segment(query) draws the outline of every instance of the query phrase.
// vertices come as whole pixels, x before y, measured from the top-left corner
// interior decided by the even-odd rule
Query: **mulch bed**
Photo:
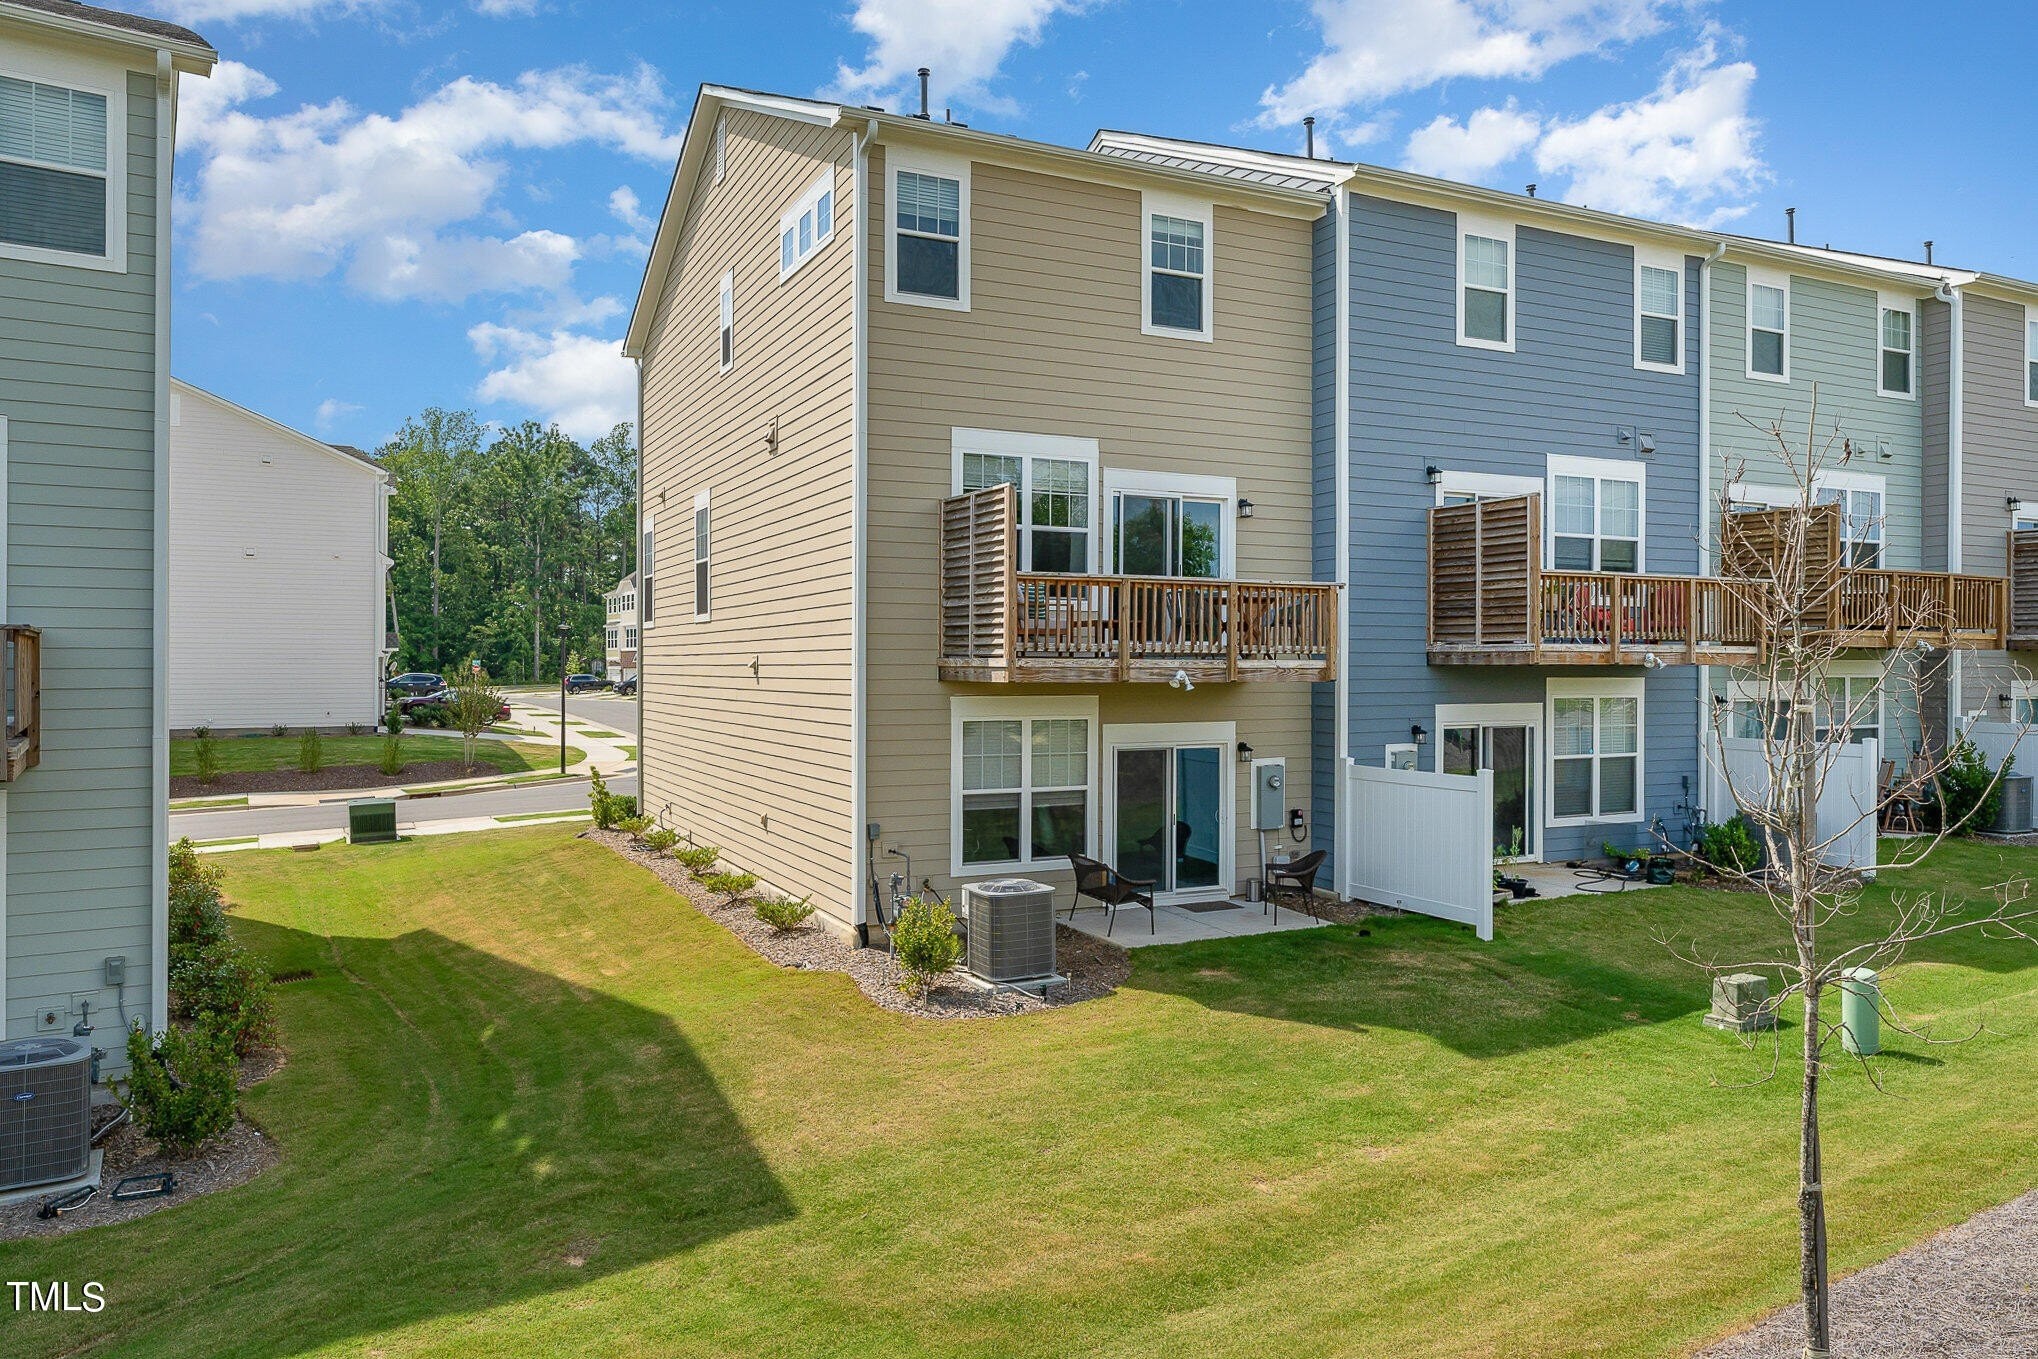
[[[223,772],[210,783],[203,783],[195,776],[180,776],[170,779],[170,795],[173,799],[196,798],[247,793],[293,793],[388,787],[401,783],[411,784],[496,774],[500,772],[490,765],[463,766],[456,760],[410,763],[394,778],[373,765],[332,766],[310,774],[295,769]]]
[[[279,1148],[258,1128],[243,1116],[223,1135],[184,1155],[170,1155],[127,1120],[99,1145],[104,1155],[100,1191],[82,1207],[54,1220],[37,1218],[40,1197],[0,1207],[0,1241],[54,1237],[86,1228],[133,1220],[200,1196],[246,1183],[281,1160]],[[114,1202],[111,1191],[125,1177],[163,1172],[175,1175],[175,1190],[164,1196]],[[257,1051],[242,1061],[239,1084],[243,1091],[271,1077],[286,1061],[280,1049]]]
[[[1057,964],[1067,983],[1051,988],[1045,998],[1032,992],[983,990],[958,978],[937,985],[924,997],[913,997],[899,989],[903,973],[884,949],[855,948],[812,920],[800,929],[781,935],[755,918],[747,904],[732,905],[700,888],[683,866],[669,856],[652,853],[621,832],[592,830],[582,834],[649,870],[704,915],[724,927],[765,959],[792,970],[840,972],[848,975],[871,1002],[890,1011],[933,1019],[966,1019],[1035,1012],[1098,998],[1114,992],[1130,972],[1129,955],[1117,946],[1057,924]]]
[[[1841,1359],[1998,1359],[2004,1356],[2038,1355],[2038,1190],[1970,1220],[1832,1285],[1833,1353]],[[1697,1359],[1797,1359],[1803,1352],[1803,1320],[1797,1305],[1774,1312],[1755,1327],[1701,1352]]]

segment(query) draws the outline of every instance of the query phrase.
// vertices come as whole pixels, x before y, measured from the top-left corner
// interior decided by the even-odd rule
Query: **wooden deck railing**
[[[1433,664],[1640,664],[1653,655],[1659,663],[1732,664],[1759,657],[1765,640],[1756,604],[1764,587],[1743,579],[1544,570],[1539,498],[1532,495],[1438,508],[1430,512],[1430,655]],[[1996,647],[2008,639],[2009,587],[2002,579],[1939,573],[1867,570],[1836,570],[1831,626],[1842,641],[1866,647],[1892,647],[1922,641],[1949,647]],[[2038,604],[2038,535],[2032,535],[2032,596]]]
[[[943,503],[940,673],[944,679],[981,682],[1167,682],[1181,672],[1198,681],[1332,679],[1337,668],[1336,587],[1322,584],[1019,572],[1016,568],[1017,505],[1010,487],[1000,486],[951,498]]]
[[[39,629],[23,626],[0,626],[0,645],[4,645],[4,673],[5,729],[5,758],[0,773],[6,782],[12,782],[40,764],[40,665],[41,639]]]

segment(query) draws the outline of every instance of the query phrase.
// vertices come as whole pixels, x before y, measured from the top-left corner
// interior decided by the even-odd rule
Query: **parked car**
[[[616,696],[632,697],[636,695],[638,690],[638,681],[637,676],[633,674],[616,682],[613,691]]]
[[[567,675],[566,686],[568,693],[575,694],[601,691],[610,687],[610,681],[601,675],[583,673]]]
[[[399,700],[400,709],[405,716],[409,716],[417,709],[429,706],[442,706],[450,709],[455,701],[455,693],[451,688],[445,687],[433,692],[407,696]],[[501,700],[494,720],[499,722],[508,720],[511,714],[510,704],[506,700]]]
[[[427,672],[410,672],[392,678],[386,683],[391,696],[420,696],[444,690],[447,686],[443,675]]]

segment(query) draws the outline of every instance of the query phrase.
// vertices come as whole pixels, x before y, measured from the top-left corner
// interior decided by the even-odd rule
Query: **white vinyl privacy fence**
[[[1822,857],[1828,865],[1861,870],[1872,877],[1877,863],[1877,806],[1879,799],[1879,745],[1874,739],[1851,744],[1823,747],[1819,755],[1823,766],[1823,784],[1817,810],[1817,836],[1821,842],[1831,841]],[[1709,763],[1708,814],[1715,820],[1726,820],[1740,807],[1763,805],[1769,794],[1769,769],[1763,741],[1758,738],[1716,738]]]
[[[1481,941],[1493,938],[1493,792],[1491,771],[1468,775],[1370,767],[1345,761],[1344,823],[1340,846],[1340,891],[1348,897],[1473,925]]]

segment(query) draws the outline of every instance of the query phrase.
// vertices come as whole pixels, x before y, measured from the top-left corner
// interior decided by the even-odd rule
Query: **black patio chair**
[[[1129,878],[1105,864],[1078,854],[1070,854],[1076,880],[1075,896],[1070,911],[1070,922],[1084,897],[1097,901],[1107,910],[1107,938],[1114,927],[1116,909],[1122,905],[1145,907],[1150,912],[1150,932],[1157,933],[1157,915],[1153,894],[1156,881]]]
[[[1269,865],[1266,870],[1264,915],[1271,904],[1274,924],[1278,924],[1279,896],[1282,891],[1291,890],[1299,893],[1304,903],[1301,910],[1315,918],[1318,913],[1305,903],[1313,902],[1315,877],[1327,857],[1327,850],[1317,850],[1284,865]]]

